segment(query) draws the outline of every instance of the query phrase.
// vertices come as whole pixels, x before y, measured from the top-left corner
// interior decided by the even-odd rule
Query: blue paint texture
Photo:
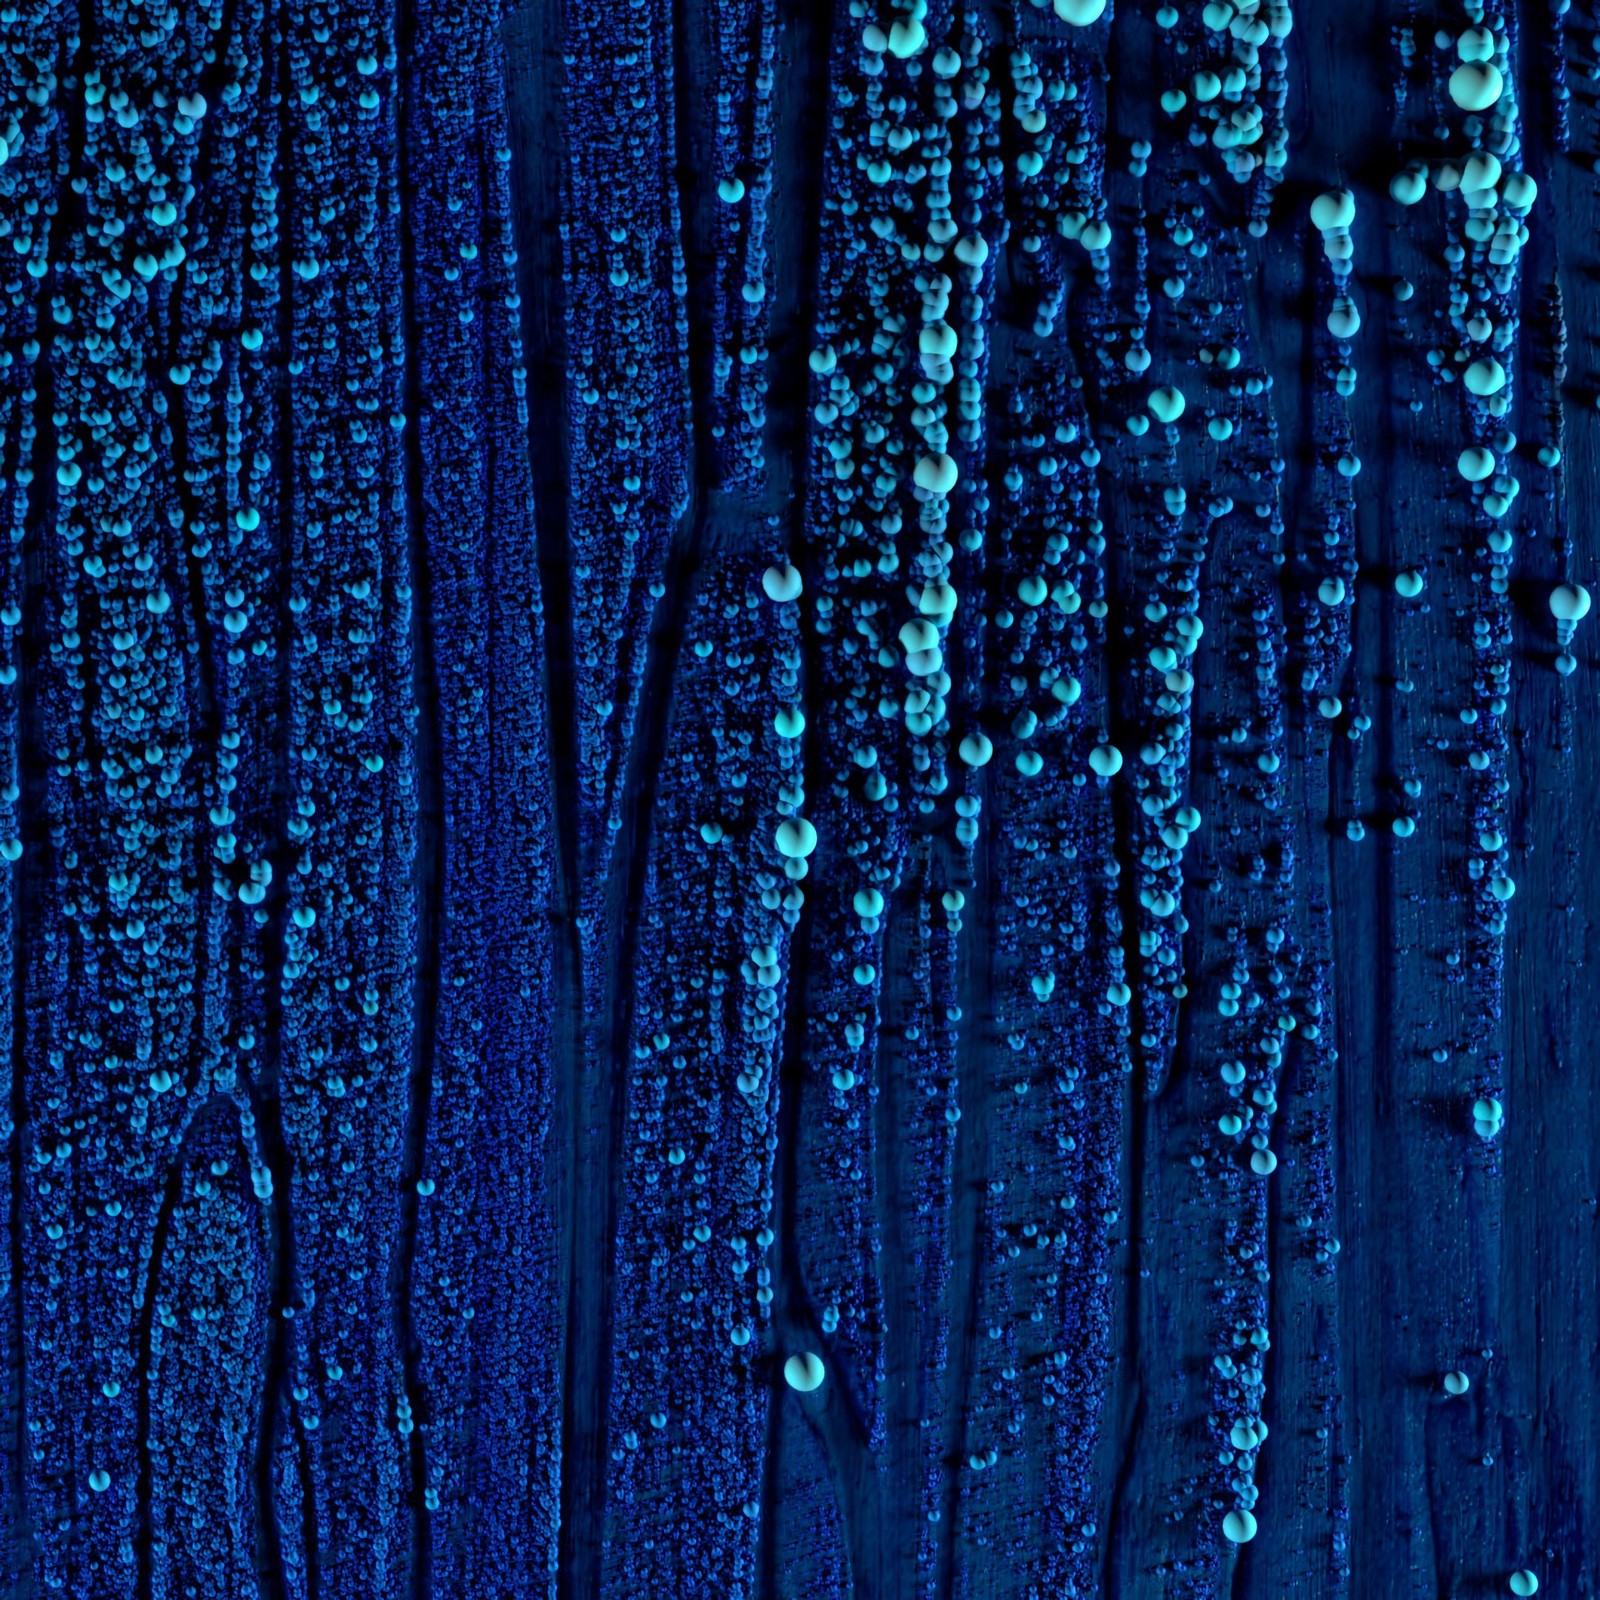
[[[0,1595],[25,1600],[1431,1600],[1600,1594],[1600,1097],[1591,1068],[1600,847],[1591,599],[1600,515],[1599,17],[1587,1],[1149,0],[14,0],[0,9],[0,1093]]]

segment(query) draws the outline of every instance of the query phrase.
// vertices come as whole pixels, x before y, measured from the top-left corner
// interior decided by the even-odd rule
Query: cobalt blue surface
[[[1600,822],[1590,593],[1600,516],[1595,15],[1564,0],[1185,0],[283,0],[14,0],[0,18],[0,977],[0,1372],[0,1594],[87,1600],[1279,1600],[1600,1594],[1600,1097],[1592,1067]]]

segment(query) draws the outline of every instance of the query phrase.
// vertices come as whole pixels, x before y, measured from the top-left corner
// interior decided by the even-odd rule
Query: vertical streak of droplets
[[[49,283],[48,312],[26,357],[39,362],[42,417],[33,469],[50,484],[33,529],[49,598],[37,637],[49,636],[49,661],[34,680],[48,777],[49,862],[32,940],[26,1009],[49,1033],[30,1053],[27,1223],[21,1240],[22,1302],[35,1408],[25,1497],[53,1530],[34,1563],[35,1582],[86,1596],[124,1594],[149,1580],[148,1457],[157,1445],[143,1327],[175,1310],[160,1300],[166,1175],[213,1091],[212,1062],[195,1052],[196,968],[203,916],[195,884],[194,677],[164,578],[180,560],[161,450],[171,393],[158,366],[181,304],[181,267],[205,104],[197,95],[207,15],[172,11],[151,27],[113,7],[60,32],[72,60],[63,63],[68,138],[55,172],[65,188],[23,228],[55,220],[37,239],[36,278]],[[248,1417],[255,1389],[248,1369],[209,1372],[204,1380],[235,1418]],[[233,1516],[248,1509],[244,1439],[219,1441],[214,1463],[232,1468]]]
[[[412,603],[405,482],[405,349],[399,231],[403,227],[393,13],[385,6],[360,7],[342,17],[338,33],[295,3],[287,13],[288,78],[282,156],[294,185],[278,248],[286,265],[293,434],[289,555],[288,773],[279,1092],[292,1181],[297,1269],[292,1300],[276,1313],[294,1324],[285,1355],[284,1458],[306,1460],[322,1597],[400,1593],[413,1562],[415,1417],[388,1286],[402,1231],[398,1184],[412,1068],[412,989],[416,942],[414,872],[419,803],[413,708]]]
[[[413,272],[407,430],[414,452],[411,503],[418,522],[417,602],[426,576],[434,673],[420,715],[432,722],[440,813],[431,829],[435,942],[418,947],[417,983],[431,986],[425,1095],[414,1090],[402,1202],[412,1240],[395,1291],[414,1347],[415,1409],[426,1410],[427,1479],[415,1487],[428,1541],[414,1563],[413,1594],[431,1568],[432,1593],[549,1592],[554,1586],[559,1491],[560,1339],[545,1150],[550,1117],[549,924],[554,872],[538,585],[514,242],[510,235],[504,60],[495,17],[471,6],[420,7],[410,39],[404,173]]]
[[[30,1054],[41,1041],[29,1004],[38,990],[29,968],[34,916],[48,875],[41,775],[23,765],[36,746],[42,698],[38,691],[38,646],[45,633],[40,578],[54,483],[49,459],[51,367],[41,356],[54,327],[49,315],[51,227],[44,209],[55,193],[58,168],[68,160],[68,125],[59,82],[72,58],[72,26],[65,7],[49,6],[12,26],[3,90],[6,162],[0,169],[0,246],[6,265],[0,314],[0,487],[8,536],[0,624],[0,805],[4,819],[4,867],[0,867],[0,900],[7,928],[4,963],[8,1001],[0,1050],[0,1121],[5,1129],[2,1279],[3,1283],[4,1417],[0,1462],[4,1475],[4,1510],[0,1514],[0,1581],[19,1588],[30,1581],[35,1558],[34,1431],[28,1393],[33,1365],[26,1335],[24,1239],[33,1160],[28,1111]]]
[[[687,285],[673,160],[676,127],[672,11],[663,0],[613,15],[574,5],[562,12],[564,155],[561,220],[565,370],[562,376],[568,451],[567,546],[562,558],[571,582],[571,635],[583,1048],[572,1104],[576,1156],[569,1219],[560,1569],[564,1594],[599,1594],[606,1526],[615,1238],[641,905],[656,778],[645,757],[657,747],[637,718],[652,658],[652,621],[667,591],[674,536],[691,505]]]

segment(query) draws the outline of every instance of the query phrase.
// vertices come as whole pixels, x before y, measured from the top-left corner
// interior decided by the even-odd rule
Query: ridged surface
[[[1186,8],[772,0],[344,0],[0,10],[0,901],[2,1167],[0,1589],[81,1599],[961,1600],[1594,1595],[1600,1101],[1588,1071],[1596,766],[1587,608],[1598,500],[1593,52],[1563,0],[1428,14],[1400,5],[1221,0]]]

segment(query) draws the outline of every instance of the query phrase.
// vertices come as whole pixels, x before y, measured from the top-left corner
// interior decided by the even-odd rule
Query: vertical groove
[[[582,0],[514,0],[492,13],[225,1],[132,14],[51,0],[37,16],[6,12],[0,246],[8,314],[0,482],[13,512],[3,660],[10,960],[5,1439],[2,1593],[204,1592],[254,1556],[260,1600],[620,1599],[641,1589],[931,1600],[1168,1591],[1182,1599],[1498,1587],[1526,1562],[1549,1595],[1585,1589],[1595,1470],[1584,1387],[1597,1115],[1580,1012],[1595,925],[1589,630],[1555,666],[1552,585],[1594,580],[1596,280],[1582,250],[1596,195],[1565,124],[1594,116],[1587,24],[1509,1],[1436,26],[1408,0],[1167,15],[1102,1],[634,0],[620,26]],[[450,266],[505,245],[504,190],[466,239],[433,216],[500,142],[504,68],[516,274]],[[774,889],[771,792],[822,821],[799,915]],[[208,1213],[189,1204],[235,1113],[250,1169]],[[344,733],[402,752],[348,820]],[[390,599],[298,615],[376,550]],[[1445,79],[1488,48],[1506,72],[1486,122]],[[1194,674],[1140,620],[1200,621],[1213,625]],[[1504,403],[1464,403],[1475,345],[1512,365]],[[765,612],[753,577],[767,558],[800,568],[803,600]],[[210,1428],[225,1483],[210,1501],[183,1443]],[[1322,230],[1310,196],[1346,181],[1359,223]],[[1409,223],[1388,180],[1413,154],[1428,171]],[[301,882],[334,908],[300,962]],[[884,883],[888,916],[850,921],[852,879]],[[791,1393],[784,1357],[820,1352],[826,1387]],[[321,852],[296,848],[312,797],[335,817]],[[1465,184],[1463,145],[1506,159],[1501,178]],[[239,911],[227,877],[267,864],[271,885]],[[225,1301],[241,1335],[179,1343]],[[1185,540],[1228,547],[1214,593]],[[872,1050],[858,1097],[829,1054]],[[759,170],[745,213],[717,181]],[[1525,208],[1516,163],[1550,192]],[[1327,315],[1347,288],[1367,322]]]
[[[777,375],[769,385],[766,451],[773,504],[788,506],[792,561],[803,566],[797,553],[803,544],[810,379],[808,361],[815,325],[823,227],[823,191],[828,143],[829,65],[834,25],[834,0],[779,0],[780,16],[790,55],[788,68],[779,75],[773,112],[775,150],[799,152],[800,176],[789,187],[775,180],[769,206],[771,237],[798,236],[798,249],[777,251],[774,301],[770,324],[771,366]],[[794,191],[793,216],[785,219],[782,199],[786,186]],[[778,314],[787,301],[793,308],[787,321]],[[791,276],[785,264],[792,259],[796,262]]]
[[[31,936],[53,876],[53,851],[48,823],[48,778],[43,731],[44,664],[47,597],[45,538],[53,514],[53,480],[43,426],[36,429],[33,468],[38,493],[30,506],[22,555],[22,623],[18,649],[17,823],[24,854],[13,870],[11,1123],[10,1314],[15,1332],[13,1392],[15,1399],[15,1526],[22,1547],[8,1554],[23,1595],[33,1594],[33,1535],[29,1520],[27,1456],[29,1451],[28,1338],[24,1306],[27,1153],[29,1138],[28,1061],[48,1045],[47,1008],[32,1004]],[[40,358],[35,415],[46,418],[53,409],[53,378],[46,358]]]
[[[182,1197],[184,1169],[191,1143],[204,1131],[208,1118],[214,1114],[214,1101],[193,1119],[172,1154],[156,1217],[148,1259],[145,1264],[142,1299],[135,1329],[137,1360],[137,1427],[136,1496],[138,1541],[136,1551],[136,1587],[139,1600],[150,1600],[153,1592],[153,1483],[151,1395],[155,1308],[168,1238],[174,1213]]]
[[[958,1120],[952,1167],[951,1207],[950,1350],[942,1451],[948,1478],[937,1547],[934,1588],[939,1600],[948,1600],[955,1593],[962,1456],[965,1442],[965,1422],[974,1374],[973,1346],[976,1339],[981,1291],[981,1242],[985,1210],[982,1163],[987,1151],[988,1072],[995,977],[993,957],[995,909],[991,887],[994,876],[994,825],[982,827],[973,863],[973,903],[981,932],[981,955],[974,956],[970,939],[963,941],[958,965],[962,1022],[958,1043]],[[988,768],[982,768],[975,784],[981,802],[980,815],[989,813],[993,787]]]
[[[280,1423],[286,1409],[294,1330],[297,1260],[292,1210],[292,1163],[282,1119],[280,1088],[285,1026],[284,999],[288,905],[289,819],[292,791],[289,745],[293,726],[293,622],[289,608],[294,574],[295,480],[294,384],[288,366],[294,351],[292,236],[295,189],[289,110],[291,87],[288,5],[280,11],[277,87],[280,100],[278,168],[283,220],[280,230],[280,281],[275,334],[284,365],[280,376],[275,467],[279,485],[279,576],[275,624],[278,641],[278,736],[273,788],[272,880],[266,936],[266,1042],[260,1077],[247,1086],[251,1108],[262,1131],[263,1155],[272,1179],[271,1241],[274,1279],[264,1387],[258,1429],[255,1483],[262,1600],[286,1600],[289,1593],[274,1480]],[[308,1473],[305,1482],[307,1595],[316,1600],[319,1569],[314,1499]]]
[[[416,92],[413,6],[399,0],[397,34],[400,98],[397,120],[405,375],[405,483],[412,610],[412,657],[419,801],[414,869],[412,1036],[413,1051],[400,1186],[400,1227],[393,1287],[396,1341],[401,1356],[406,1394],[415,1422],[409,1435],[413,1539],[410,1593],[412,1600],[429,1600],[432,1590],[432,1528],[426,1505],[428,1409],[420,1373],[420,1354],[412,1302],[419,1211],[418,1182],[424,1174],[436,1059],[446,860],[441,716],[422,454],[421,335],[416,303],[417,251],[409,204],[409,153]]]
[[[13,872],[11,1151],[11,1290],[15,1335],[16,1508],[13,1521],[22,1547],[11,1553],[21,1594],[35,1593],[37,1543],[29,1519],[29,1334],[25,1295],[28,1159],[30,1119],[28,1062],[49,1047],[51,1010],[44,982],[34,983],[32,934],[48,905],[56,868],[49,820],[50,786],[46,752],[46,624],[49,601],[49,542],[56,515],[55,472],[46,424],[56,409],[51,323],[47,310],[47,287],[59,279],[54,269],[39,282],[34,389],[33,489],[25,515],[17,696],[17,834],[25,848]],[[85,128],[82,104],[75,100],[67,118],[65,172],[82,171]],[[96,26],[92,6],[78,4],[76,70],[89,59]],[[81,222],[81,201],[70,184],[63,184],[57,231],[63,239]]]
[[[673,33],[675,162],[673,180],[677,188],[687,286],[688,342],[693,473],[691,517],[697,528],[690,547],[696,549],[705,500],[716,491],[720,474],[712,435],[714,346],[711,299],[714,262],[705,242],[710,233],[705,191],[711,175],[705,169],[706,143],[697,137],[700,107],[693,89],[694,43],[704,46],[704,28],[695,42],[689,39],[691,20],[702,20],[697,0],[671,0],[670,10]],[[646,689],[654,681],[646,676]]]
[[[583,1201],[579,1166],[585,1105],[583,1018],[585,1014],[580,918],[580,833],[572,578],[569,528],[565,257],[561,220],[567,154],[562,109],[566,73],[562,64],[563,6],[524,0],[506,16],[507,98],[514,156],[511,182],[523,340],[527,369],[528,446],[544,629],[543,691],[546,697],[556,835],[557,903],[547,909],[552,919],[552,1147],[560,1153],[552,1212],[557,1220],[557,1279],[563,1286],[561,1469],[556,1594],[572,1597],[573,1478],[578,1450],[571,1426],[576,1351],[575,1296],[577,1217]]]

